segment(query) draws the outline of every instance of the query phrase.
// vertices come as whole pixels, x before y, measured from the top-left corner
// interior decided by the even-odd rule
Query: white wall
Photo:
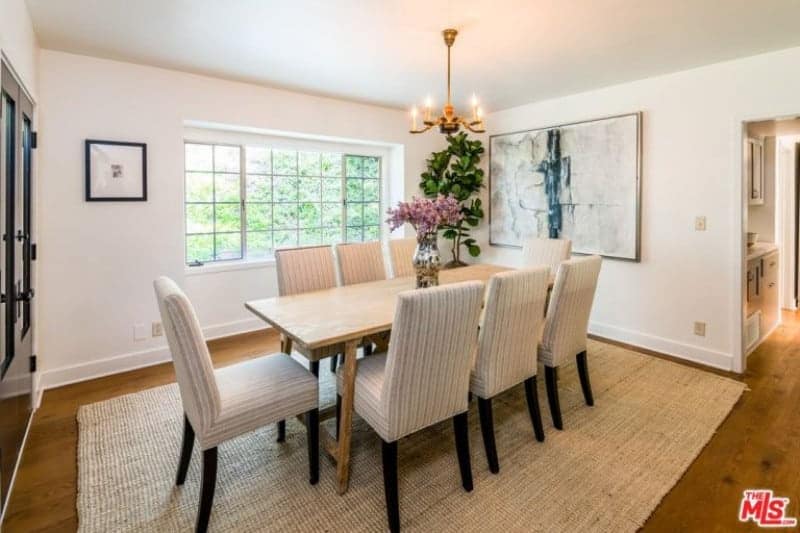
[[[0,0],[0,49],[9,60],[15,72],[31,96],[35,99],[38,93],[38,62],[39,48],[29,14],[24,0]]]
[[[800,129],[800,121],[797,121],[797,126],[787,131],[793,131],[795,135],[782,135],[777,137],[776,150],[776,181],[779,192],[778,199],[778,237],[781,250],[780,258],[781,268],[780,286],[781,300],[781,307],[790,310],[797,310],[797,304],[795,294],[795,265],[798,258],[795,243],[795,239],[797,230],[795,226],[796,207],[796,166],[797,156],[796,147],[800,137],[797,133]]]
[[[734,368],[740,352],[741,290],[741,121],[799,114],[800,110],[800,48],[794,48],[518,107],[491,114],[485,119],[491,135],[643,110],[643,150],[641,263],[604,260],[590,329],[598,334],[727,369]],[[521,255],[516,250],[488,247],[486,226],[480,233],[483,261],[517,264]],[[700,215],[707,216],[707,232],[694,231],[694,217]],[[706,337],[693,335],[693,321],[707,322]]]
[[[243,301],[275,294],[274,266],[258,268],[187,276],[184,265],[183,208],[183,138],[185,121],[198,121],[390,143],[401,162],[392,161],[393,173],[402,177],[395,190],[414,190],[429,151],[441,148],[442,137],[407,135],[407,118],[402,111],[306,95],[138,65],[42,50],[40,65],[40,179],[39,255],[40,355],[45,387],[167,359],[163,338],[137,342],[133,340],[133,324],[159,320],[151,283],[155,277],[168,274],[184,287],[196,305],[201,323],[210,336],[248,329],[258,324],[243,308]],[[148,146],[148,201],[144,203],[84,203],[83,141],[88,138],[145,142]]]

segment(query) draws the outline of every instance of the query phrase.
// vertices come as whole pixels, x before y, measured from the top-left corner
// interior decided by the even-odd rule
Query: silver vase
[[[437,233],[433,232],[418,237],[418,241],[412,261],[416,274],[416,288],[425,288],[439,285],[439,271],[441,267],[441,260],[438,248],[437,237]]]

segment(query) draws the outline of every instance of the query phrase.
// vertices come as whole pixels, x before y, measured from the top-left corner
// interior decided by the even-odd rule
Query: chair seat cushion
[[[215,370],[215,375],[220,396],[221,406],[219,416],[215,419],[206,435],[197,435],[203,449],[213,447],[222,442],[269,424],[303,413],[318,407],[318,380],[300,364],[287,355],[279,353],[260,357]]]
[[[387,442],[394,440],[389,433],[388,419],[380,409],[380,399],[384,381],[387,354],[383,352],[374,354],[357,360],[358,369],[356,375],[355,386],[354,411],[360,416]],[[337,392],[341,394],[343,382],[341,365],[337,372]]]

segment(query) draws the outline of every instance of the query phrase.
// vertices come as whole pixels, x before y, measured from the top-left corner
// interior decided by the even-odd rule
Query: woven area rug
[[[451,423],[445,422],[400,441],[400,489],[402,527],[407,531],[465,532],[476,531],[634,531],[640,527],[706,444],[742,394],[745,385],[726,378],[603,343],[590,342],[588,359],[595,396],[595,407],[584,406],[575,364],[562,368],[559,385],[565,428],[561,433],[552,427],[542,378],[538,389],[547,438],[543,444],[534,440],[521,385],[495,400],[495,424],[501,473],[492,476],[487,467],[474,401],[470,413],[470,441],[475,489],[467,494],[460,485]],[[196,446],[185,485],[176,489],[174,479],[182,430],[182,414],[177,386],[172,384],[82,407],[79,412],[78,483],[78,510],[81,532],[186,531],[193,529],[198,504],[201,460]],[[350,490],[342,497],[335,491],[335,468],[322,452],[320,484],[308,485],[305,428],[296,420],[288,422],[286,442],[278,445],[274,427],[267,427],[220,446],[217,488],[210,530],[228,532],[283,531],[384,531],[386,527],[379,438],[357,416],[355,420]],[[321,403],[331,402],[334,392],[332,375],[324,363],[321,370]]]

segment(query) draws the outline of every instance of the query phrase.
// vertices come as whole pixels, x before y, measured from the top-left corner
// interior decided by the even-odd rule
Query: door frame
[[[39,381],[39,375],[37,371],[33,371],[31,377],[31,408],[13,471],[9,482],[6,496],[0,508],[0,529],[4,519],[13,490],[22,454],[28,438],[35,410],[38,408],[40,398]],[[20,91],[31,103],[32,123],[32,129],[36,132],[37,126],[38,103],[22,81],[21,77],[14,67],[12,62],[4,52],[0,49],[0,64],[6,67]],[[34,183],[37,177],[37,165],[31,165],[31,186],[33,193],[31,197],[31,214],[32,220],[31,231],[32,237],[37,229],[34,223],[38,209],[36,200]],[[36,354],[37,346],[36,335],[34,331],[35,327],[30,330],[32,351]],[[37,277],[37,270],[35,262],[31,266],[31,282],[35,286]],[[35,304],[31,309],[31,320],[34,325],[37,321],[38,315]]]
[[[731,146],[732,176],[739,176],[738,180],[734,179],[734,187],[732,187],[732,205],[731,224],[733,228],[739,228],[738,236],[734,230],[731,245],[731,261],[733,265],[733,274],[731,282],[732,305],[731,316],[732,371],[741,374],[745,372],[747,367],[747,358],[746,341],[744,337],[747,303],[747,243],[749,194],[746,169],[744,164],[746,143],[748,138],[747,123],[771,120],[782,120],[793,119],[800,116],[796,109],[792,111],[788,109],[770,116],[758,115],[736,115],[731,126]]]

